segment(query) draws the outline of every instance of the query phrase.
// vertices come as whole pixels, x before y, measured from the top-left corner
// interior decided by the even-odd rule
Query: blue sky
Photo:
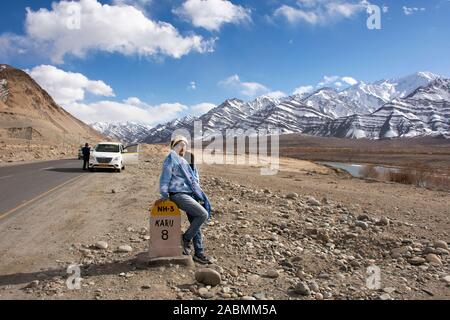
[[[450,76],[450,0],[266,0],[229,1],[215,0],[113,0],[109,1],[89,0],[76,1],[78,12],[67,2],[35,1],[16,0],[3,3],[0,21],[0,63],[7,63],[26,70],[65,108],[84,121],[139,121],[154,124],[187,114],[199,114],[231,97],[249,100],[260,94],[282,95],[327,85],[344,87],[355,80],[367,82],[409,74],[418,71],[428,71]],[[366,24],[368,16],[366,9],[369,4],[380,6],[381,12],[381,29],[369,30]]]

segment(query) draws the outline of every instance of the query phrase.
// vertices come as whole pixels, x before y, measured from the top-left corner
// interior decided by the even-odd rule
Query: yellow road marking
[[[82,174],[80,175],[75,177],[69,180],[64,182],[49,190],[31,199],[12,209],[6,212],[7,213],[0,214],[0,220],[4,219],[5,218],[11,214],[24,207],[40,199],[58,189],[68,184],[85,175],[86,174]]]

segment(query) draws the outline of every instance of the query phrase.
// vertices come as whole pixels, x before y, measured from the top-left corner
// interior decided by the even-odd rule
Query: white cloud
[[[277,9],[274,13],[274,16],[277,17],[281,16],[287,19],[288,22],[292,24],[302,21],[306,22],[310,24],[314,24],[318,23],[319,18],[317,14],[313,12],[309,12],[286,5],[283,5]]]
[[[313,91],[314,89],[314,87],[309,85],[310,86],[301,86],[297,88],[294,90],[293,94],[300,95],[304,95]]]
[[[190,107],[191,113],[191,114],[199,116],[200,115],[202,115],[206,113],[212,109],[216,107],[217,106],[211,103],[199,103],[201,104],[197,104]]]
[[[324,76],[323,79],[323,81],[319,83],[318,84],[319,87],[325,86],[331,84],[339,79],[339,76]]]
[[[337,76],[336,75],[328,76],[326,74],[321,82],[320,82],[315,86],[310,85],[306,86],[300,86],[294,90],[293,94],[297,94],[303,96],[311,92],[316,88],[317,89],[324,87],[333,87],[337,89],[344,89],[350,86],[354,85],[358,83],[358,81],[352,77],[347,76],[343,77]]]
[[[126,99],[123,101],[126,105],[127,104],[135,106],[140,106],[145,105],[139,98],[135,97],[130,97]]]
[[[281,17],[286,19],[289,23],[294,24],[300,22],[304,22],[313,25],[324,25],[337,20],[351,18],[360,13],[365,12],[370,3],[366,0],[297,0],[297,6],[282,5],[273,12],[274,17]]]
[[[212,52],[215,39],[205,40],[201,35],[182,36],[174,26],[168,23],[152,20],[146,17],[144,13],[134,6],[126,5],[127,1],[122,1],[121,5],[112,5],[102,4],[96,0],[81,0],[77,2],[67,1],[54,2],[50,10],[44,8],[34,11],[27,7],[25,26],[26,32],[24,36],[5,34],[0,35],[0,42],[6,42],[5,38],[12,39],[16,47],[16,51],[21,50],[31,51],[40,48],[43,53],[50,56],[53,63],[63,63],[65,55],[71,55],[82,58],[89,52],[96,51],[101,51],[126,55],[135,55],[147,57],[154,56],[169,56],[175,58],[179,58],[191,52]],[[10,39],[9,44],[10,52],[12,47]]]
[[[97,96],[110,97],[115,96],[112,88],[101,80],[91,80],[80,73],[68,72],[49,65],[41,65],[30,70],[26,70],[37,83],[52,96],[55,101],[76,117],[83,121],[88,123],[99,122],[123,122],[130,121],[155,125],[159,123],[169,121],[179,116],[188,111],[196,115],[202,114],[208,111],[216,105],[208,103],[201,103],[190,107],[178,102],[172,103],[163,103],[156,105],[151,105],[143,101],[137,97],[130,97],[122,101],[104,100],[88,103],[84,100],[87,92]]]
[[[389,7],[387,6],[383,6],[382,9],[383,13],[388,13],[389,11]]]
[[[403,11],[405,15],[411,15],[417,12],[423,11],[422,12],[426,10],[425,8],[411,7],[409,7],[403,6]]]
[[[318,2],[322,1],[324,0],[297,0],[297,3],[300,5],[308,8],[316,6]]]
[[[195,81],[191,81],[189,84],[188,89],[191,90],[196,90],[197,88],[196,82]]]
[[[87,77],[80,73],[67,72],[50,65],[41,65],[27,71],[34,80],[45,90],[51,95],[58,104],[67,104],[83,100],[86,92],[100,96],[114,97],[113,89],[102,81],[88,79]]]
[[[141,10],[152,3],[153,0],[113,0],[112,3],[116,5],[129,5],[134,6],[139,9]]]
[[[255,82],[245,82],[241,80],[239,76],[235,74],[219,82],[218,85],[226,89],[234,92],[240,95],[251,97],[255,97],[261,95],[265,95],[271,98],[279,99],[287,96],[284,92],[280,91],[272,91],[268,88],[262,84]]]
[[[192,106],[188,106],[178,102],[172,103],[164,103],[156,105],[147,104],[136,97],[130,97],[121,102],[107,100],[91,103],[80,103],[76,102],[65,105],[64,108],[76,117],[87,123],[100,122],[107,122],[114,123],[130,121],[152,125],[167,122],[182,116],[187,113],[195,116],[199,116],[207,112],[216,106],[211,103],[200,103]]]
[[[128,99],[123,102],[109,101],[101,101],[87,104],[75,102],[65,105],[64,108],[76,117],[87,123],[100,122],[123,122],[130,121],[155,125],[159,123],[169,121],[179,116],[184,111],[188,109],[188,107],[180,103],[165,103],[154,106],[149,105],[144,103],[139,100],[139,106],[138,106],[130,102],[136,98],[131,98],[132,100]]]
[[[230,90],[237,91],[239,94],[251,97],[263,94],[270,92],[268,88],[261,84],[256,82],[243,82],[237,74],[235,74],[219,82],[219,86]]]
[[[351,77],[343,77],[340,79],[349,85],[354,85],[358,83],[359,82],[355,79]]]
[[[316,87],[332,86],[339,87],[337,88],[344,86],[344,84],[349,85],[353,85],[358,83],[358,81],[357,80],[353,78],[348,76],[342,77],[334,75],[332,76],[327,76],[327,75],[323,77],[323,81],[319,82]]]
[[[266,96],[274,99],[278,99],[283,98],[287,96],[287,94],[281,91],[273,91],[265,94]]]
[[[251,22],[250,10],[238,5],[234,5],[231,1],[225,0],[186,0],[181,6],[173,10],[173,13],[190,22],[196,27],[201,27],[209,31],[219,31],[222,25],[229,23],[238,24],[244,22]]]

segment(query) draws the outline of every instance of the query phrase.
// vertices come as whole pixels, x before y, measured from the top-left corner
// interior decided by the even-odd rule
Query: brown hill
[[[85,142],[94,143],[107,138],[70,114],[54,102],[51,96],[43,89],[25,72],[4,64],[0,64],[0,139],[3,149],[13,150],[26,143],[29,152],[34,152],[33,148],[29,149],[31,145],[37,146],[41,149],[58,150],[52,153],[75,155],[76,147]],[[0,154],[0,158],[11,160],[19,160],[11,153],[5,156]],[[48,157],[40,154],[33,157],[38,158]]]
[[[51,96],[44,90],[25,72],[6,65],[0,65],[0,138],[5,139],[32,140],[49,143],[78,144],[85,141],[93,142],[105,139],[105,137],[84,123],[73,116],[55,103]]]

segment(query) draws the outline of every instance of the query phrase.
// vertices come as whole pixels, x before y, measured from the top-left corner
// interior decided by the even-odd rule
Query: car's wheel
[[[118,173],[121,173],[121,169],[119,168],[120,169],[116,169],[117,174]]]

